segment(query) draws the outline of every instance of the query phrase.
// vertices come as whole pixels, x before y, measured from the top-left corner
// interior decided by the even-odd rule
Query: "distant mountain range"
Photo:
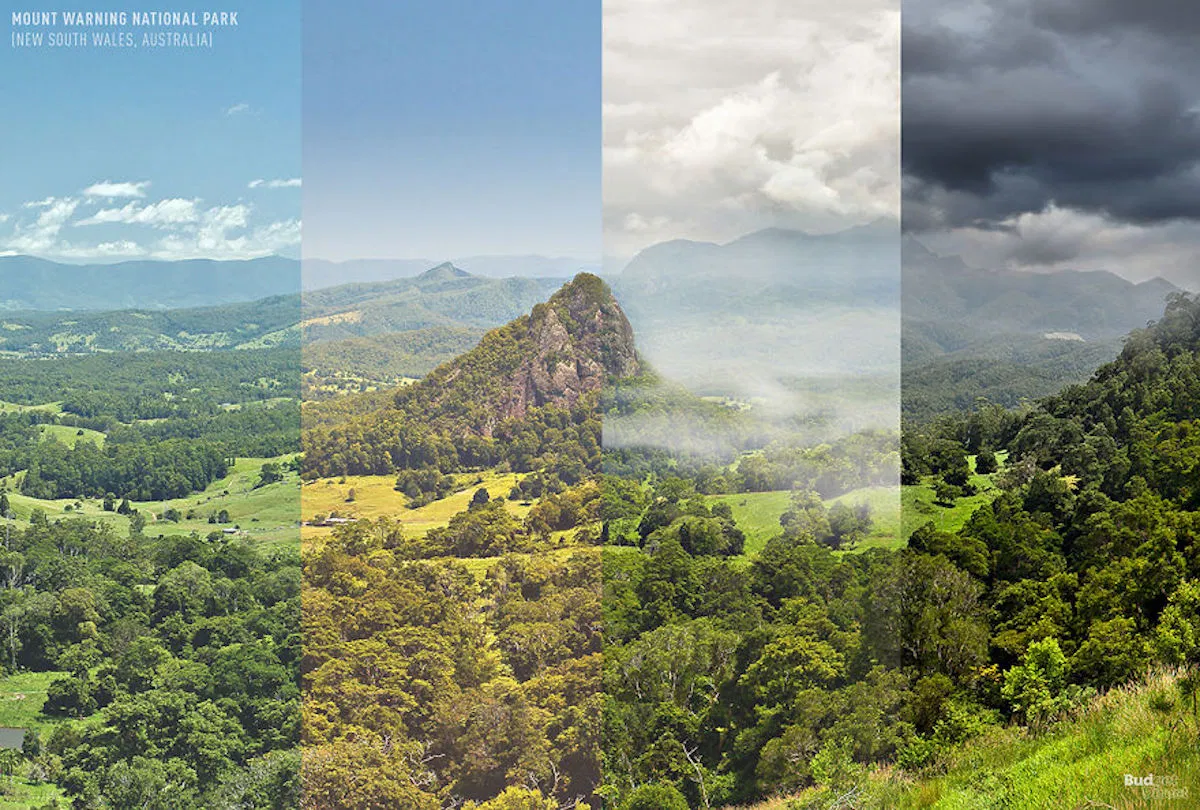
[[[620,291],[637,298],[671,295],[678,306],[706,309],[718,304],[724,310],[740,303],[757,311],[763,306],[793,306],[836,305],[897,307],[899,297],[897,227],[882,222],[822,235],[776,228],[753,232],[726,244],[678,240],[656,244],[641,251],[625,267],[618,282]]]
[[[1084,381],[1095,367],[1116,357],[1125,335],[1162,316],[1167,296],[1180,289],[1160,277],[1136,284],[1111,273],[1067,271],[1041,273],[971,268],[961,258],[936,255],[915,238],[906,237],[903,244],[903,412],[922,420],[945,411],[971,408],[978,396],[1008,406],[1056,392],[1068,384]]]
[[[164,310],[133,309],[109,311],[35,312],[0,312],[0,355],[37,356],[143,351],[213,351],[286,346],[299,349],[300,295],[294,294],[217,306]]]
[[[187,262],[186,290],[168,294],[160,276],[140,275],[146,268],[121,265],[104,268],[125,280],[140,279],[146,284],[138,306],[124,306],[124,296],[106,291],[98,279],[100,268],[61,268],[84,271],[74,279],[82,285],[40,297],[38,304],[80,304],[83,292],[99,290],[84,309],[0,310],[0,357],[158,350],[202,351],[299,346],[304,336],[306,370],[328,373],[352,371],[363,378],[393,379],[398,376],[422,376],[440,363],[470,349],[485,331],[515,319],[563,285],[562,278],[481,278],[445,262],[409,278],[366,284],[346,284],[300,295],[293,283],[291,294],[207,306],[161,307],[177,299],[224,297],[220,290],[206,290],[192,282],[214,267]],[[283,265],[256,263],[236,263],[244,273]],[[117,302],[113,309],[95,309],[98,305]],[[14,283],[0,289],[15,290]],[[59,281],[57,287],[72,287]]]
[[[221,305],[344,285],[378,283],[417,277],[439,262],[425,259],[397,260],[362,260],[337,263],[319,260],[303,261],[277,256],[241,261],[134,261],[111,264],[64,264],[28,256],[0,256],[0,311],[35,310],[84,310],[107,311],[126,309],[162,310]],[[560,282],[581,271],[595,272],[600,264],[576,258],[530,256],[479,256],[456,259],[453,264],[480,278],[554,278]]]
[[[945,257],[935,254],[914,238],[906,236],[903,246],[903,311],[907,323],[963,324],[974,333],[1021,334],[1074,333],[1088,341],[1119,337],[1161,316],[1166,297],[1180,288],[1159,277],[1136,284],[1107,271],[1063,271],[1042,273],[971,268],[959,256]]]
[[[306,259],[303,264],[303,289],[307,291],[351,283],[372,283],[416,276],[440,262],[428,259],[371,259],[336,262],[318,259]],[[473,256],[450,259],[450,263],[476,276],[493,278],[529,277],[566,279],[579,272],[598,272],[600,262],[564,257],[549,257],[534,255],[519,256]]]
[[[297,261],[275,256],[245,261],[221,261],[199,260],[173,262],[137,261],[106,265],[66,265],[27,256],[0,256],[0,310],[87,310],[106,311],[126,309],[161,310],[220,305],[298,293],[300,288],[300,265]]]

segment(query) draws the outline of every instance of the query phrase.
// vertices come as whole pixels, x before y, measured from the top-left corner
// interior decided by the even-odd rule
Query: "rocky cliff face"
[[[393,408],[403,412],[408,420],[422,422],[447,435],[477,435],[491,437],[502,421],[524,418],[534,409],[552,405],[571,409],[590,394],[598,393],[606,382],[636,375],[641,369],[630,324],[607,285],[595,275],[581,273],[525,316],[487,333],[475,348],[433,371],[422,382],[396,391]]]
[[[607,380],[637,375],[639,367],[632,328],[606,284],[594,275],[581,273],[546,302],[534,308],[528,323],[528,353],[512,375],[499,413],[504,418],[523,416],[529,408],[551,404],[571,407],[585,394],[599,391]]]

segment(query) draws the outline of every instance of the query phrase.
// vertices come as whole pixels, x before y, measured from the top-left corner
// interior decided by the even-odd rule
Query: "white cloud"
[[[229,260],[255,258],[272,254],[299,244],[301,236],[301,223],[299,219],[280,221],[250,228],[249,221],[250,207],[239,205],[215,207],[204,213],[202,225],[193,231],[170,235],[153,247],[151,254],[155,259],[176,260],[196,258],[224,259]]]
[[[229,107],[224,110],[224,114],[227,116],[233,116],[241,114],[245,114],[251,112],[251,108],[249,104],[245,102],[240,102]]]
[[[289,188],[298,188],[302,187],[302,178],[289,178],[287,179],[274,179],[270,180],[258,179],[252,180],[247,187],[251,189],[264,188],[272,189]]]
[[[806,0],[783,4],[770,0],[751,0],[729,15],[728,4],[710,0],[611,0],[605,7],[604,100],[604,160],[606,251],[627,255],[652,242],[675,237],[722,241],[768,225],[827,231],[899,214],[899,4],[894,0],[843,0],[835,5]]]
[[[95,245],[80,246],[74,245],[65,245],[54,254],[56,258],[89,261],[112,261],[139,258],[147,256],[147,250],[136,242],[126,240],[105,242]]]
[[[177,199],[164,200],[146,205],[140,205],[132,202],[121,208],[104,209],[87,218],[72,224],[80,226],[103,224],[140,224],[163,228],[167,228],[197,222],[200,218],[197,208],[197,200]]]
[[[144,198],[146,189],[150,185],[150,181],[134,182],[114,182],[106,180],[92,185],[84,190],[83,194],[88,197],[121,198]]]
[[[78,198],[55,198],[51,197],[34,203],[26,203],[25,207],[42,209],[33,223],[16,225],[13,235],[3,246],[8,250],[23,253],[36,254],[48,252],[57,243],[59,234],[65,224],[70,220],[79,204]]]
[[[1184,221],[1143,225],[1115,220],[1103,214],[1062,207],[1052,204],[1040,212],[1020,214],[1001,221],[998,228],[962,227],[924,233],[918,238],[936,252],[944,255],[959,254],[969,265],[988,269],[1003,268],[1041,272],[1064,270],[1105,270],[1137,282],[1159,276],[1191,291],[1200,291],[1200,272],[1195,258],[1200,251],[1200,223]]]
[[[0,224],[6,223],[10,219],[10,215],[6,214],[0,213]]]
[[[254,208],[244,203],[203,207],[197,199],[166,199],[148,204],[132,201],[121,207],[105,208],[86,218],[75,218],[84,199],[79,197],[48,198],[23,204],[30,212],[24,221],[15,221],[11,236],[0,241],[0,255],[27,254],[69,261],[114,261],[133,258],[176,260],[200,258],[227,260],[256,258],[296,247],[300,243],[301,221],[297,218],[259,224],[254,221]],[[109,230],[148,225],[161,236],[149,239],[120,235],[92,243],[63,239],[63,228],[67,226],[103,226]],[[86,229],[72,232],[79,234],[90,232]]]

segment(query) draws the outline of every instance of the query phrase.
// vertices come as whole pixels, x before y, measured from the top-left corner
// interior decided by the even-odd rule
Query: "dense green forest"
[[[173,352],[42,359],[0,359],[0,375],[7,404],[0,406],[0,478],[23,472],[18,491],[37,499],[117,497],[144,501],[177,498],[199,490],[226,475],[231,457],[276,457],[297,451],[300,418],[296,351],[281,349],[271,351],[194,353]],[[37,429],[47,425],[78,429],[70,445]],[[105,434],[98,446],[95,433]]]
[[[49,521],[36,514],[28,527],[12,532],[3,556],[4,590],[1,596],[5,672],[33,671],[54,674],[43,711],[49,722],[25,739],[24,754],[34,779],[63,787],[77,808],[277,808],[297,805],[299,708],[299,571],[293,554],[267,558],[243,540],[226,540],[223,535],[150,538],[137,531],[125,537],[84,520]]]
[[[228,351],[105,351],[96,343],[44,346],[40,335],[71,328],[97,329],[125,348],[172,346],[174,329],[212,336],[218,330],[261,335],[298,313],[298,297],[283,299],[189,311],[8,314],[6,350],[22,352],[0,356],[0,513],[5,519],[0,622],[5,641],[0,661],[0,692],[12,703],[5,720],[25,730],[23,748],[7,758],[0,798],[15,807],[134,808],[283,808],[299,806],[300,659],[300,568],[297,542],[261,546],[229,518],[230,509],[258,523],[259,506],[234,506],[252,497],[272,501],[281,536],[290,522],[298,540],[298,484],[288,462],[299,450],[299,351],[296,345]],[[254,484],[240,484],[245,458],[262,467]],[[233,348],[229,341],[211,340],[208,349]],[[247,492],[229,493],[235,479]]]
[[[453,557],[414,561],[399,525],[386,520],[342,527],[327,545],[305,556],[304,627],[304,806],[315,808],[405,808],[436,810],[452,799],[492,810],[510,807],[557,808],[591,796],[597,782],[600,589],[598,553],[582,544],[567,556],[548,553],[495,556],[480,577]],[[478,531],[470,532],[460,519],[450,534],[488,538],[487,545],[460,550],[432,542],[423,554],[455,551],[499,555],[513,547],[495,542],[520,527],[496,527],[483,506],[468,518]],[[536,551],[550,548],[532,532],[521,548]]]
[[[791,754],[783,746],[793,688],[770,685],[801,665],[814,633],[814,654],[835,649],[847,678],[855,633],[825,621],[797,629],[805,597],[818,604],[846,592],[843,621],[885,560],[842,554],[862,538],[873,520],[867,509],[825,505],[824,498],[899,481],[900,449],[896,433],[866,432],[812,447],[777,425],[766,430],[740,408],[703,400],[665,383],[636,356],[628,323],[600,281],[582,275],[530,314],[485,335],[476,348],[405,388],[305,404],[304,476],[312,482],[342,476],[392,476],[409,509],[437,506],[481,472],[518,474],[511,493],[477,490],[468,507],[434,528],[410,530],[404,512],[342,525],[305,551],[305,747],[312,752],[304,799],[313,808],[467,805],[481,808],[591,806],[623,807],[651,789],[680,790],[697,805],[719,806],[802,784],[805,776],[784,772]],[[688,454],[634,445],[600,452],[600,418],[669,419],[682,414],[726,432],[730,442]],[[778,537],[751,558],[729,505],[708,501],[719,494],[776,491],[797,493],[780,518]],[[774,775],[760,775],[758,750],[772,741]],[[842,706],[862,698],[846,692]]]
[[[283,397],[297,399],[299,394],[299,350],[281,348],[272,350],[253,350],[222,352],[156,352],[110,353],[80,356],[66,355],[43,359],[0,358],[0,389],[3,393],[0,413],[14,405],[33,406],[57,402],[69,416],[102,421],[71,423],[103,429],[110,423],[218,413],[224,406]]]

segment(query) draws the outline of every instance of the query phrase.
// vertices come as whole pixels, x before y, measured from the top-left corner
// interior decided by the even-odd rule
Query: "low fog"
[[[682,412],[605,418],[604,445],[610,448],[645,445],[692,453],[725,455],[752,436],[756,445],[782,436],[816,443],[863,429],[898,429],[900,364],[899,229],[879,224],[823,236],[776,230],[756,232],[726,245],[678,241],[653,246],[635,257],[611,283],[632,324],[642,356],[664,380],[739,413],[736,426]]]

